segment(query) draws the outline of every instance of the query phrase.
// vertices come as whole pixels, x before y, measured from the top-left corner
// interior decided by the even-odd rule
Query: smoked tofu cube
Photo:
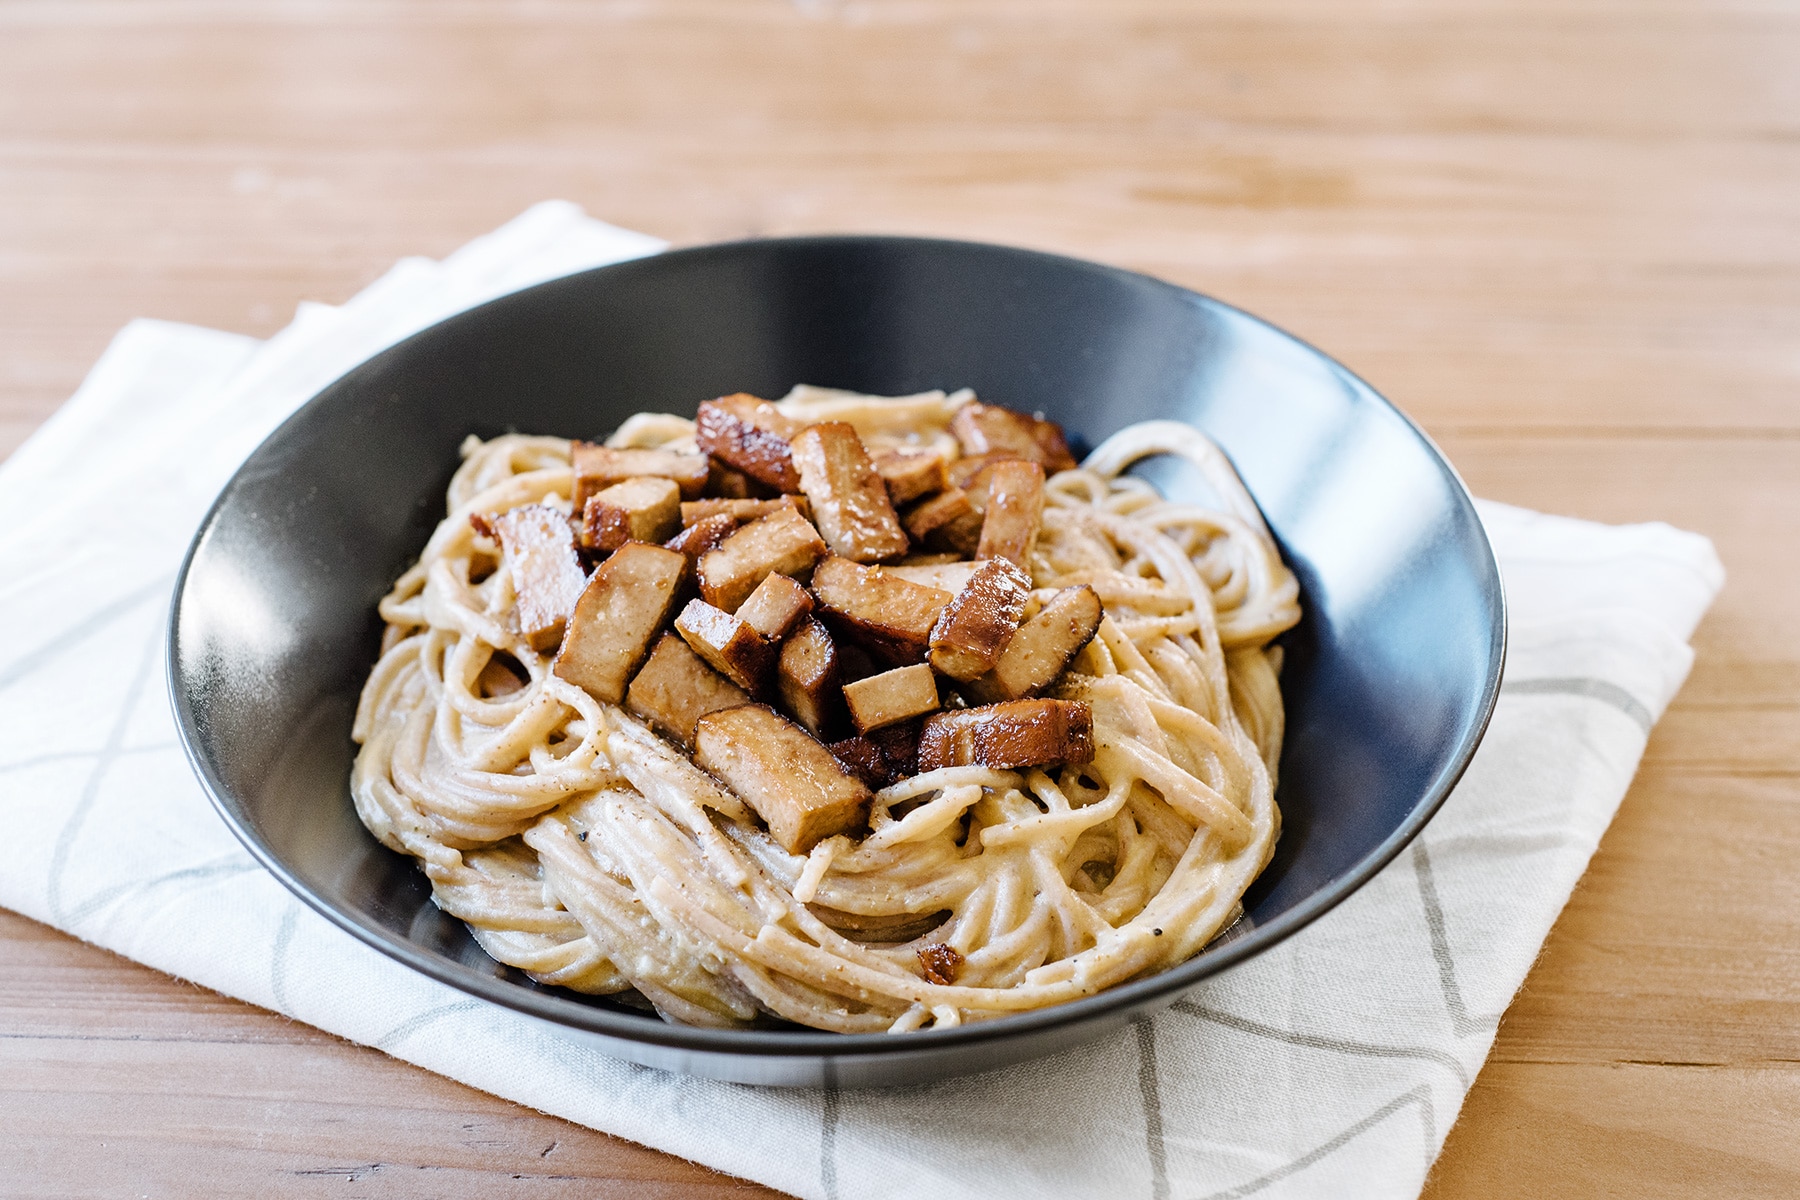
[[[704,714],[749,703],[751,697],[741,688],[707,666],[681,637],[665,632],[627,689],[625,708],[649,722],[657,730],[687,746],[693,742],[695,722]]]
[[[858,562],[875,562],[904,555],[911,545],[900,524],[882,477],[877,473],[854,428],[846,422],[826,422],[807,428],[792,441],[792,460],[800,479],[800,486],[811,504],[815,525],[834,553]]]
[[[715,459],[711,459],[711,471],[705,494],[710,497],[723,498],[752,498],[758,496],[764,487],[745,474]]]
[[[985,566],[983,562],[953,560],[936,563],[904,563],[883,568],[888,574],[914,582],[941,589],[955,594],[961,591],[971,578]]]
[[[921,721],[914,720],[874,730],[866,738],[876,745],[887,758],[890,771],[894,779],[908,778],[918,773],[918,751],[921,734]]]
[[[822,839],[866,826],[871,793],[865,784],[845,769],[824,745],[768,707],[749,705],[706,714],[697,720],[694,762],[721,780],[765,821],[773,838],[792,854],[806,854]]]
[[[710,474],[710,464],[704,454],[648,449],[614,449],[594,443],[577,441],[572,444],[571,461],[574,474],[573,511],[583,512],[588,498],[598,492],[629,479],[645,477],[666,478],[676,483],[683,497],[694,498],[702,494]]]
[[[1003,558],[1029,570],[1029,556],[1038,536],[1044,500],[1043,492],[1045,478],[1043,468],[1034,463],[1012,461],[997,463],[989,470],[987,504],[976,556],[983,558]]]
[[[896,509],[917,499],[930,495],[950,486],[947,464],[939,454],[890,449],[874,453],[872,461],[886,488],[891,502]]]
[[[744,392],[701,403],[696,418],[696,441],[700,450],[758,481],[783,492],[799,492],[799,480],[791,456],[791,441],[805,426],[783,415],[773,404]]]
[[[574,607],[563,642],[550,670],[603,702],[617,704],[624,698],[627,682],[666,621],[687,568],[686,557],[663,547],[633,542],[622,547],[597,568]]]
[[[1006,451],[997,451],[961,458],[951,463],[948,469],[952,486],[968,490],[978,489],[985,495],[985,488],[982,482],[984,474],[994,464],[1005,461],[1032,461],[1017,454]]]
[[[1055,423],[997,406],[970,403],[960,408],[952,419],[951,428],[965,454],[971,456],[997,452],[1010,453],[1039,464],[1050,474],[1076,466],[1061,429]]]
[[[1091,707],[1085,702],[1036,698],[936,714],[925,721],[920,739],[918,767],[921,773],[949,766],[979,765],[999,769],[1013,769],[1054,764],[1083,764],[1093,759]]]
[[[933,625],[953,597],[948,591],[907,581],[878,568],[861,565],[835,555],[819,564],[812,579],[812,591],[827,624],[890,665],[911,665],[925,660]]]
[[[732,499],[713,498],[683,502],[680,506],[681,523],[685,526],[692,525],[703,519],[720,514],[727,515],[740,523],[766,516],[783,506],[794,507],[803,517],[811,515],[805,496],[793,495],[767,499],[736,498]]]
[[[944,549],[961,554],[973,554],[979,546],[982,517],[974,509],[967,493],[960,487],[951,486],[933,496],[914,505],[903,518],[903,528],[912,539],[925,546]]]
[[[770,573],[801,576],[828,552],[825,544],[811,524],[794,509],[784,506],[774,512],[740,527],[715,549],[701,558],[698,567],[700,594],[715,606],[733,613]]]
[[[520,632],[533,649],[543,651],[556,645],[588,580],[577,555],[574,535],[567,516],[558,509],[547,505],[525,505],[494,516],[472,515],[472,522],[478,531],[499,541],[503,562],[512,579],[515,596],[515,609]]]
[[[1018,628],[1031,587],[1030,575],[1006,558],[992,558],[983,562],[940,615],[930,634],[929,662],[934,669],[960,682],[975,679],[993,669]]]
[[[895,669],[848,684],[843,689],[845,701],[858,734],[862,734],[934,711],[939,705],[935,675],[930,667],[921,664]]]
[[[899,779],[881,749],[867,738],[859,736],[830,743],[828,749],[844,768],[874,790],[883,788]]]
[[[655,477],[638,477],[605,488],[587,498],[584,510],[582,543],[586,549],[614,551],[628,541],[662,542],[674,535],[680,527],[679,487],[673,480]]]
[[[701,659],[736,685],[753,694],[762,693],[775,658],[775,648],[742,620],[701,600],[692,600],[675,620],[675,629]]]
[[[738,528],[738,522],[729,516],[719,515],[704,518],[686,527],[683,531],[664,543],[667,548],[682,553],[697,565],[699,558],[717,547]]]
[[[786,575],[769,574],[738,609],[736,616],[769,641],[780,642],[812,612],[813,600],[807,590]]]
[[[837,648],[825,627],[816,619],[808,617],[782,645],[777,668],[777,690],[787,712],[816,735],[835,725],[841,700],[841,671]]]
[[[991,672],[967,684],[963,690],[973,699],[985,703],[1018,699],[1039,693],[1054,683],[1077,653],[1093,638],[1103,614],[1100,600],[1092,587],[1084,584],[1063,589],[1015,633]]]

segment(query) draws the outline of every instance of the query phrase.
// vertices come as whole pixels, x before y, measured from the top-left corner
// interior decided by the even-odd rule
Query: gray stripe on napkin
[[[1254,1194],[1322,1160],[1407,1105],[1416,1103],[1419,1107],[1425,1146],[1425,1161],[1428,1170],[1435,1155],[1436,1139],[1434,1113],[1429,1086],[1419,1085],[1389,1101],[1369,1115],[1309,1152],[1274,1170],[1244,1184],[1207,1195],[1203,1200],[1233,1200]]]
[[[1360,1042],[1348,1039],[1301,1033],[1263,1024],[1230,1014],[1203,1007],[1189,1000],[1180,1000],[1171,1005],[1170,1010],[1247,1034],[1296,1046],[1350,1056],[1414,1060],[1434,1063],[1449,1071],[1465,1090],[1471,1085],[1464,1065],[1446,1052],[1427,1047],[1398,1046]]]
[[[1157,1062],[1153,1021],[1149,1018],[1142,1018],[1135,1022],[1139,1057],[1138,1079],[1145,1120],[1146,1149],[1151,1170],[1152,1200],[1168,1200],[1169,1192],[1159,1074]]]
[[[101,632],[148,597],[159,592],[167,592],[173,577],[171,572],[165,574],[93,611],[58,633],[38,644],[0,668],[0,690],[9,688],[36,670]],[[157,639],[160,644],[161,633],[159,629]]]
[[[444,1004],[425,1010],[402,1022],[375,1040],[373,1045],[378,1049],[392,1054],[392,1047],[424,1028],[447,1016],[459,1013],[479,1010],[482,1006],[482,1001],[471,999]]]
[[[828,1060],[823,1067],[825,1079],[822,1098],[820,1160],[821,1189],[825,1200],[839,1200],[836,1158],[836,1137],[840,1116],[840,1094],[835,1063]]]
[[[1607,680],[1588,677],[1554,677],[1503,681],[1502,693],[1534,695],[1565,695],[1589,698],[1611,706],[1623,713],[1640,726],[1647,736],[1653,727],[1655,718],[1648,708],[1627,690]]]
[[[144,690],[162,638],[159,630],[143,650],[137,669],[126,691],[98,758],[85,783],[82,792],[60,831],[53,849],[46,884],[47,906],[56,924],[66,930],[72,922],[64,908],[62,895],[63,877],[74,846],[89,813],[97,801],[104,778],[119,754],[138,701]],[[10,680],[0,681],[0,688],[5,687]]]
[[[1449,944],[1445,918],[1438,896],[1428,851],[1423,836],[1413,843],[1413,863],[1433,956],[1437,965],[1445,1006],[1455,1033],[1465,1037],[1498,1025],[1499,1015],[1484,1017],[1471,1016],[1466,1009]]]

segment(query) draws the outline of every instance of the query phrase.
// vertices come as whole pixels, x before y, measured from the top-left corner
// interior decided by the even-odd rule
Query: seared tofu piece
[[[732,499],[713,498],[683,502],[680,506],[681,523],[686,526],[715,515],[727,515],[740,523],[766,516],[785,506],[792,507],[803,516],[810,516],[810,510],[806,498],[800,494],[767,499],[736,498]]]
[[[973,576],[985,566],[982,562],[952,559],[938,563],[922,563],[912,562],[883,568],[887,573],[912,582],[938,588],[953,594],[960,592]]]
[[[575,535],[566,514],[548,505],[526,505],[495,515],[471,514],[471,521],[477,531],[500,542],[503,562],[512,577],[519,630],[533,648],[542,651],[556,645],[588,580],[576,551]]]
[[[785,575],[769,574],[737,610],[736,616],[769,641],[780,642],[812,612],[813,598],[801,585]]]
[[[1032,461],[1009,451],[995,451],[989,453],[965,457],[954,461],[948,468],[952,485],[966,490],[979,489],[985,495],[985,489],[981,485],[982,476],[994,464],[1005,461]]]
[[[1043,493],[1045,478],[1043,468],[1034,463],[1003,462],[994,465],[989,472],[987,506],[976,556],[983,558],[1004,558],[1022,567],[1029,568],[1029,556],[1038,536],[1044,500]]]
[[[862,734],[934,711],[939,705],[935,674],[929,666],[921,664],[894,669],[845,685],[843,691],[846,704],[858,733]]]
[[[760,694],[764,689],[776,656],[774,647],[741,619],[701,600],[692,600],[675,620],[675,629],[701,659],[736,685],[753,694]]]
[[[698,562],[699,583],[702,596],[715,606],[733,613],[770,573],[803,576],[828,550],[812,525],[794,509],[784,506],[769,515],[743,525]]]
[[[947,591],[907,581],[878,568],[865,566],[834,555],[820,563],[813,576],[812,591],[828,624],[890,665],[908,665],[924,661],[929,646],[931,631],[939,615],[954,597]]]
[[[1018,629],[991,671],[962,688],[972,699],[986,703],[1018,699],[1039,693],[1055,682],[1073,658],[1094,636],[1103,614],[1101,603],[1093,588],[1085,584],[1062,589],[1038,613]]]
[[[973,680],[993,669],[1018,628],[1031,587],[1031,577],[1007,558],[991,558],[983,562],[940,615],[930,634],[929,662],[934,669],[958,681]]]
[[[878,790],[898,780],[886,756],[878,746],[865,737],[858,736],[830,743],[828,749],[843,767],[873,789]]]
[[[787,712],[816,735],[838,723],[836,719],[842,701],[838,650],[824,625],[809,616],[781,646],[777,672],[777,691]]]
[[[792,460],[790,443],[805,426],[785,416],[769,402],[743,392],[701,403],[696,418],[696,441],[699,449],[751,478],[784,492],[799,492],[799,479]]]
[[[763,705],[748,705],[703,715],[697,722],[694,762],[723,781],[765,821],[773,838],[792,854],[806,854],[822,839],[865,826],[871,797],[868,787],[840,764],[826,747],[801,728]]]
[[[1054,423],[997,406],[970,403],[960,408],[952,419],[951,428],[966,455],[1006,452],[1037,463],[1050,474],[1076,466],[1060,427]]]
[[[665,542],[666,547],[684,554],[692,562],[697,563],[700,557],[714,549],[737,530],[739,523],[733,518],[722,514],[704,518],[688,526],[672,538]]]
[[[711,459],[711,471],[705,493],[707,497],[724,498],[757,498],[766,487],[752,480],[749,476],[715,459]]]
[[[633,478],[650,477],[669,479],[677,484],[684,499],[701,496],[712,468],[704,454],[648,449],[614,449],[595,443],[577,441],[572,444],[571,459],[574,475],[573,509],[582,512],[589,497],[611,486]]]
[[[910,537],[922,545],[963,554],[973,554],[979,545],[982,517],[974,509],[967,493],[960,487],[951,486],[911,507],[903,518],[903,526]]]
[[[941,713],[926,719],[921,736],[918,767],[922,773],[948,766],[980,765],[1002,770],[1053,764],[1083,764],[1093,759],[1091,707],[1085,702],[1049,699],[1029,699]]]
[[[921,735],[922,722],[916,719],[874,730],[866,738],[878,747],[886,757],[894,780],[908,778],[918,773],[918,752]]]
[[[706,665],[680,636],[665,632],[641,669],[633,679],[626,694],[625,707],[665,735],[685,745],[692,745],[695,723],[704,714],[749,703],[751,698],[744,690]]]
[[[600,700],[617,705],[625,696],[627,682],[667,620],[688,565],[685,556],[660,546],[633,542],[621,547],[597,568],[575,606],[561,648],[552,664],[552,672]]]
[[[853,426],[845,422],[825,422],[807,428],[792,441],[792,458],[804,492],[812,506],[814,523],[835,554],[860,562],[874,562],[901,557],[910,547],[881,476],[877,473]]]
[[[950,486],[947,464],[939,454],[893,449],[873,453],[872,461],[886,488],[891,502],[896,509],[915,500],[932,494]]]
[[[610,486],[588,497],[584,508],[582,543],[585,548],[612,552],[628,541],[662,542],[674,535],[680,527],[679,488],[674,480],[656,477],[638,477]]]

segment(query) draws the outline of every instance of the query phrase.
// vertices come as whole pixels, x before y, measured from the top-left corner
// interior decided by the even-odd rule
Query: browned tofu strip
[[[705,518],[688,526],[679,534],[665,542],[666,547],[681,553],[697,564],[699,558],[714,549],[738,529],[738,522],[729,516],[720,515]]]
[[[765,486],[753,480],[747,475],[715,459],[711,459],[711,471],[705,493],[707,497],[722,498],[756,498]]]
[[[800,494],[769,499],[752,499],[746,498],[726,499],[714,498],[683,502],[680,506],[681,523],[685,526],[692,525],[703,519],[720,514],[727,515],[740,523],[769,515],[784,506],[795,508],[803,516],[810,516],[810,510],[806,498]]]
[[[561,648],[552,665],[553,673],[588,692],[598,700],[616,704],[624,698],[627,682],[667,619],[688,564],[685,556],[663,547],[633,542],[620,548],[598,567],[576,604]]]
[[[1029,570],[1029,556],[1037,538],[1042,517],[1044,476],[1043,468],[1034,463],[1002,462],[993,466],[989,472],[988,499],[977,555],[982,558],[1005,558]]]
[[[968,495],[962,488],[952,486],[913,506],[904,516],[903,525],[907,533],[920,544],[936,549],[940,548],[963,554],[973,554],[978,547],[982,518],[973,508]]]
[[[781,646],[777,674],[778,691],[786,711],[816,735],[835,724],[841,699],[840,670],[837,649],[825,627],[816,619],[809,617]]]
[[[948,469],[952,486],[968,490],[976,488],[980,479],[989,468],[999,462],[1008,461],[1031,461],[1009,451],[996,451],[989,453],[962,458],[951,463]]]
[[[835,555],[820,563],[813,576],[812,591],[828,624],[892,666],[923,662],[929,646],[931,629],[953,596],[947,591],[903,580],[878,568],[861,565]]]
[[[521,634],[534,649],[542,651],[554,646],[563,635],[567,620],[588,581],[576,552],[574,533],[566,514],[549,505],[527,505],[493,516],[471,515],[477,530],[500,541],[504,565],[511,575],[516,599],[515,609]]]
[[[918,753],[921,734],[922,721],[912,720],[875,730],[865,736],[886,755],[893,779],[908,778],[918,773]]]
[[[665,632],[629,686],[625,702],[626,709],[650,722],[658,731],[686,745],[692,744],[696,720],[706,713],[750,703],[750,696],[741,688],[707,666],[679,636]]]
[[[1016,699],[1040,693],[1060,676],[1069,662],[1093,638],[1102,617],[1102,605],[1094,589],[1085,584],[1063,589],[1033,617],[1017,630],[991,672],[967,684],[962,690],[973,699],[985,703]]]
[[[826,554],[826,546],[812,525],[795,510],[785,506],[770,514],[742,526],[712,551],[701,558],[698,567],[701,595],[715,606],[732,613],[770,573],[801,576]]]
[[[792,441],[792,456],[803,490],[812,506],[814,523],[835,554],[860,562],[874,562],[900,557],[910,548],[881,476],[877,473],[854,428],[846,422],[824,422],[805,429]]]
[[[941,614],[931,632],[929,658],[931,667],[960,682],[977,678],[994,668],[1018,628],[1031,587],[1031,577],[1007,558],[994,558],[984,561]]]
[[[858,736],[830,743],[828,748],[841,765],[872,789],[879,789],[897,781],[886,756],[878,746],[865,737]]]
[[[704,454],[648,449],[613,449],[599,444],[577,441],[572,444],[571,458],[574,475],[573,509],[582,513],[589,496],[631,478],[654,477],[669,479],[677,484],[683,497],[694,498],[702,494],[710,474],[710,464]]]
[[[775,648],[742,620],[701,600],[692,600],[675,620],[675,629],[701,659],[738,686],[753,694],[760,694],[765,688],[775,657]]]
[[[895,669],[845,685],[843,692],[853,722],[859,735],[937,710],[939,706],[935,675],[930,667],[921,664]]]
[[[888,492],[890,500],[896,509],[915,500],[942,490],[950,485],[947,464],[939,454],[890,449],[873,453],[872,461]]]
[[[871,797],[868,787],[846,770],[819,741],[766,706],[750,705],[707,714],[697,721],[695,763],[723,781],[766,822],[774,839],[791,853],[804,854],[824,838],[865,826]]]
[[[610,486],[588,497],[584,510],[582,543],[585,548],[612,551],[628,541],[663,542],[679,530],[680,505],[678,485],[670,478],[638,477]]]
[[[1076,466],[1060,427],[1052,422],[1023,414],[1002,407],[971,403],[960,408],[952,419],[951,428],[966,455],[978,455],[995,452],[1011,453],[1039,464],[1050,474]]]
[[[799,481],[792,462],[790,442],[805,426],[781,414],[771,403],[748,394],[739,393],[701,403],[696,418],[696,442],[701,450],[754,479],[784,492],[799,491]]]
[[[1091,707],[1085,702],[1035,698],[937,714],[927,719],[920,738],[918,767],[921,773],[949,766],[980,765],[1003,770],[1062,763],[1079,764],[1090,761],[1093,755]]]
[[[769,574],[737,610],[736,616],[763,637],[773,642],[781,642],[813,609],[813,600],[807,590],[786,575]]]

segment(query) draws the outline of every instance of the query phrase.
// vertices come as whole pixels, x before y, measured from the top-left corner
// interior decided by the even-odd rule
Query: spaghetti
[[[875,790],[865,829],[824,838],[804,854],[784,850],[735,794],[647,724],[551,672],[552,655],[518,633],[514,581],[469,518],[541,503],[568,512],[573,491],[569,441],[518,435],[466,441],[443,519],[418,560],[378,606],[387,630],[356,715],[352,796],[363,823],[387,846],[418,859],[440,909],[463,920],[489,955],[540,982],[651,1006],[668,1021],[732,1027],[773,1017],[828,1031],[867,1032],[943,1027],[1069,1001],[1188,960],[1238,917],[1241,895],[1268,862],[1280,829],[1273,784],[1284,730],[1276,636],[1299,621],[1298,590],[1249,496],[1219,451],[1186,426],[1152,421],[1115,434],[1080,466],[1048,477],[1024,617],[1029,618],[1062,589],[1085,583],[1099,596],[1104,616],[1049,694],[1085,702],[1092,712],[1092,761],[1012,769],[953,764]],[[774,407],[797,423],[848,422],[872,452],[896,446],[957,460],[963,449],[949,429],[968,392],[882,399],[803,386]],[[1193,461],[1217,493],[1218,507],[1173,503],[1123,471],[1139,458],[1168,452]],[[696,426],[682,417],[639,414],[606,442],[611,447],[692,451]]]

